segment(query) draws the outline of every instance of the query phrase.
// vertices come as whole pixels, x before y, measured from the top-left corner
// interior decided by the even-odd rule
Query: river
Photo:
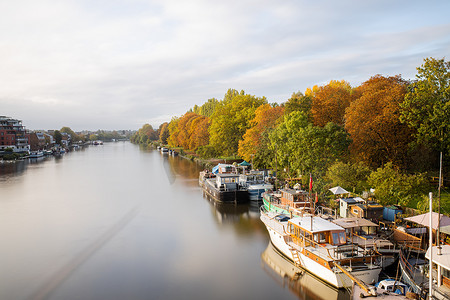
[[[0,299],[10,300],[26,299],[221,299],[347,299],[347,294],[329,288],[306,274],[300,275],[294,270],[294,266],[285,260],[271,248],[267,231],[260,220],[257,205],[217,205],[205,198],[198,184],[199,165],[179,157],[163,156],[156,150],[144,150],[128,142],[118,142],[92,146],[57,157],[50,157],[0,165]]]

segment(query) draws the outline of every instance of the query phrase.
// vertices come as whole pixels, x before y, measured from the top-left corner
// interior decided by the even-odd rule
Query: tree
[[[168,127],[169,123],[168,122],[164,122],[164,123],[160,125],[159,130],[159,139],[162,144],[167,144],[167,140],[169,137],[169,131]]]
[[[349,132],[352,142],[350,149],[352,156],[356,160],[361,160],[374,167],[377,167],[387,162],[391,161],[398,165],[403,165],[407,158],[408,143],[411,141],[412,131],[404,124],[399,121],[400,109],[399,104],[403,102],[407,84],[400,76],[388,77],[384,77],[380,75],[376,75],[357,88],[361,95],[358,99],[354,100],[346,110],[345,119],[346,119],[345,128]]]
[[[245,133],[242,140],[239,141],[238,152],[239,156],[245,160],[249,161],[260,151],[266,152],[266,150],[269,146],[268,140],[264,139],[266,131],[272,128],[274,128],[278,121],[282,116],[284,112],[284,107],[278,106],[273,107],[269,104],[265,104],[258,107],[255,112],[255,117],[250,121],[251,127]]]
[[[60,131],[59,130],[55,130],[53,136],[55,140],[55,143],[59,145],[61,145],[62,137],[62,135]]]
[[[345,109],[350,105],[352,98],[352,89],[349,83],[344,81],[330,81],[329,84],[318,88],[312,101],[311,112],[314,124],[322,127],[326,125],[327,123],[332,122],[343,127],[344,121]]]
[[[207,117],[211,117],[214,112],[216,107],[219,102],[217,99],[213,98],[211,98],[200,107],[200,111],[199,114]]]
[[[418,204],[429,189],[429,184],[425,174],[408,175],[402,173],[390,162],[370,174],[368,181],[369,185],[375,188],[375,196],[383,206],[387,206],[385,205],[399,204],[403,206],[414,207]]]
[[[234,90],[228,90],[227,94],[225,94],[224,100],[217,105],[214,113],[211,117],[211,124],[209,128],[210,138],[210,145],[214,147],[218,153],[229,156],[237,154],[239,140],[241,140],[246,131],[250,126],[250,121],[254,118],[257,107],[267,103],[265,96],[261,98],[246,94],[242,90],[240,94]]]
[[[417,68],[418,72],[416,76],[417,80],[410,85],[404,101],[401,105],[401,121],[405,123],[416,130],[415,136],[418,142],[431,146],[435,150],[444,152],[448,155],[450,148],[450,138],[449,136],[450,128],[450,62],[443,61],[445,59],[425,58],[422,66]]]
[[[361,193],[369,187],[367,183],[368,176],[371,174],[370,168],[362,162],[353,163],[345,163],[339,160],[338,160],[329,167],[326,173],[327,180],[330,180],[333,186],[340,186],[349,191],[353,191],[359,193]]]
[[[347,156],[347,150],[350,143],[348,135],[342,127],[332,123],[327,124],[325,127],[318,127],[309,122],[308,117],[303,113],[297,111],[285,116],[283,121],[276,129],[271,132],[270,137],[272,149],[276,149],[276,152],[278,165],[281,169],[285,168],[288,172],[290,177],[312,173],[316,178],[323,177],[329,165],[338,159]]]
[[[302,112],[310,117],[311,113],[312,97],[303,95],[301,92],[297,92],[292,94],[290,99],[284,104],[285,108],[285,114],[289,114],[294,111],[298,111]]]
[[[67,127],[64,127],[60,129],[61,134],[62,133],[66,133],[70,135],[71,137],[72,142],[77,142],[81,140],[81,139],[71,128]]]

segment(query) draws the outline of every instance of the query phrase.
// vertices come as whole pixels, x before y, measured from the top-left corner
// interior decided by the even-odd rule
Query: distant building
[[[8,148],[10,148],[15,152],[30,152],[29,137],[29,133],[28,135],[25,128],[22,124],[22,120],[13,119],[9,117],[4,116],[0,116],[0,151],[4,151]]]

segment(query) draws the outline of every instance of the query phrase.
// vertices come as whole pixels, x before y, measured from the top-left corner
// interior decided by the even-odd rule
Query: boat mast
[[[442,150],[440,153],[440,168],[439,175],[438,194],[438,216],[437,235],[437,254],[440,255],[441,255],[440,236],[440,222],[441,216],[440,212],[441,204],[441,193],[442,173]]]
[[[433,241],[432,226],[432,214],[433,210],[432,207],[432,192],[430,192],[429,195],[429,205],[430,209],[429,224],[429,245],[430,249],[429,264],[429,294],[428,292],[429,299],[432,299],[432,285],[433,281],[432,270],[432,265],[433,255],[432,257],[433,252],[432,248],[433,246],[432,239]]]

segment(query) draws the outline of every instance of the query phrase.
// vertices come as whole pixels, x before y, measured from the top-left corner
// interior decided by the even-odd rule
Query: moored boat
[[[332,220],[332,222],[342,227],[346,230],[347,237],[350,242],[357,244],[367,252],[370,251],[374,251],[380,254],[380,261],[383,268],[385,268],[393,264],[398,256],[399,248],[396,248],[394,244],[388,240],[380,237],[377,231],[379,226],[376,224],[364,218],[351,217],[349,218],[341,218]]]
[[[29,155],[29,158],[39,158],[44,156],[44,152],[42,151],[31,151]]]
[[[381,266],[375,264],[377,256],[370,253],[365,253],[358,245],[347,242],[346,238],[345,229],[322,218],[311,215],[297,216],[290,218],[290,216],[266,211],[262,206],[260,218],[265,225],[269,233],[271,241],[278,250],[297,265],[326,282],[338,288],[351,287],[354,280],[362,285],[372,284],[377,281],[381,270]]]
[[[203,189],[205,193],[206,193],[215,200],[221,202],[229,202],[240,203],[249,201],[248,193],[246,188],[242,187],[238,184],[239,176],[238,174],[222,174],[220,173],[214,178],[205,179],[203,183]]]
[[[262,200],[262,194],[268,190],[273,190],[273,185],[265,180],[264,172],[260,171],[252,171],[248,173],[241,174],[239,180],[239,184],[248,190],[249,199],[253,201],[258,201]]]
[[[277,191],[268,191],[263,194],[263,202],[264,206],[267,211],[271,211],[288,214],[302,215],[304,213],[309,213],[313,212],[313,205],[310,200],[309,193],[303,190],[297,189],[284,188]]]

